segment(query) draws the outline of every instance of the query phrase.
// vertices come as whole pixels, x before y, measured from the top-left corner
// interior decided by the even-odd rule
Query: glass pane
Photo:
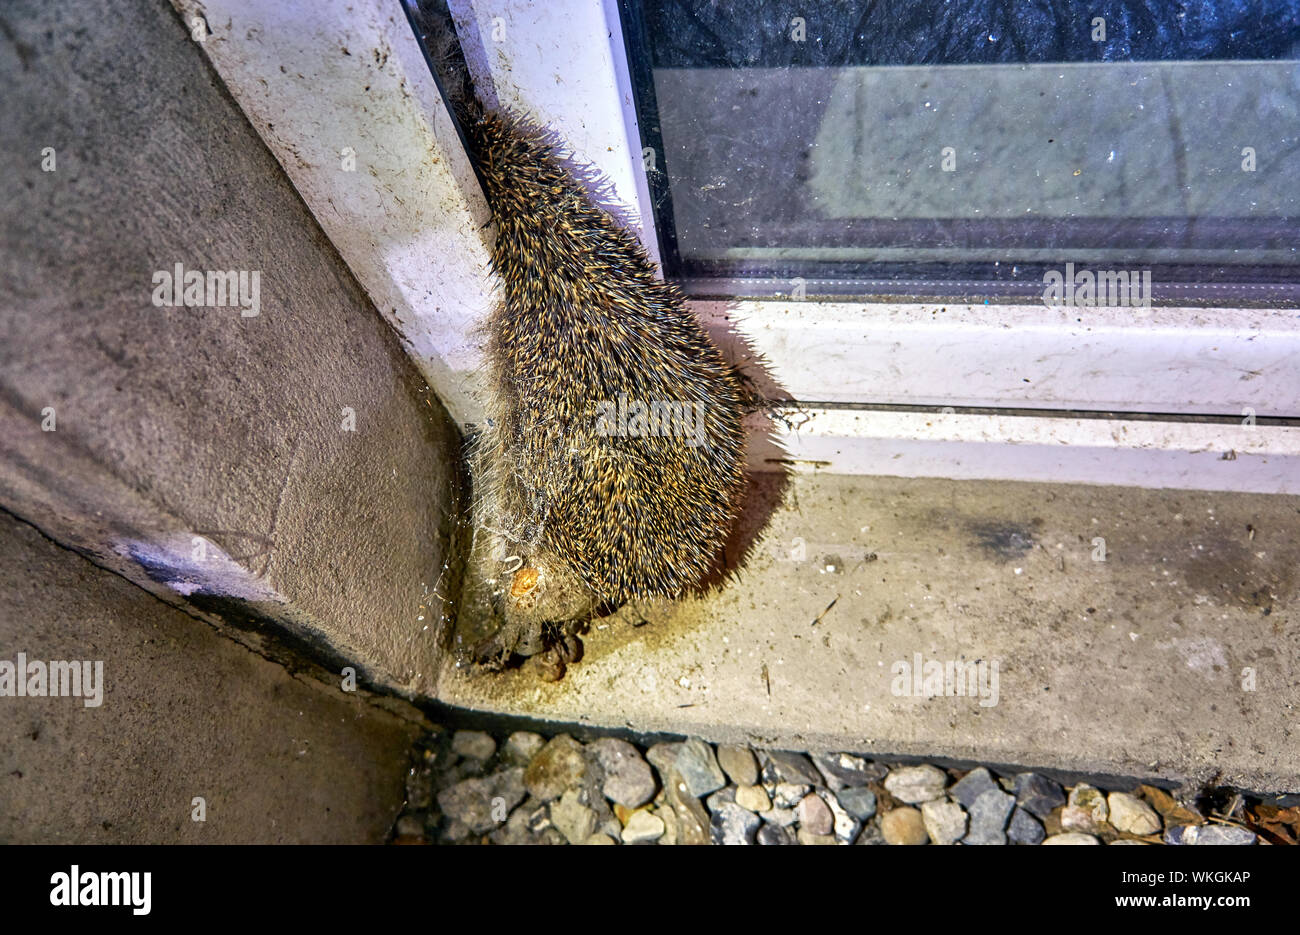
[[[1050,270],[1148,271],[1156,300],[1294,304],[1300,252],[1300,0],[1242,2],[957,0],[937,2],[798,3],[787,0],[626,0],[622,12],[668,273],[694,283],[695,291],[779,293],[798,276],[809,292],[1040,296]]]

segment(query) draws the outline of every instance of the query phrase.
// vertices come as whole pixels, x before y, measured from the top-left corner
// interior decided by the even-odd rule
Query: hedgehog
[[[745,493],[745,434],[741,418],[767,404],[742,372],[726,361],[673,284],[663,281],[638,239],[606,209],[600,181],[594,170],[567,162],[551,133],[502,107],[488,106],[477,93],[448,15],[425,12],[419,24],[439,86],[463,137],[497,229],[490,259],[500,285],[500,299],[483,324],[486,380],[485,421],[470,446],[472,567],[488,584],[498,628],[474,646],[469,657],[489,669],[500,669],[516,658],[540,657],[543,678],[558,678],[582,650],[577,635],[590,619],[628,605],[676,598],[700,585],[716,570]]]

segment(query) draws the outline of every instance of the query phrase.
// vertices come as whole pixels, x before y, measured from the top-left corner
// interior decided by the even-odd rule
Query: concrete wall
[[[30,660],[102,662],[102,704],[87,707],[85,698],[0,696],[0,843],[377,843],[384,839],[403,801],[403,772],[419,724],[390,712],[359,693],[347,693],[310,678],[300,678],[41,535],[35,528],[0,512],[0,662],[16,663],[20,651]],[[195,821],[195,796],[204,799],[205,821]]]
[[[459,434],[207,62],[176,13],[163,0],[122,0],[109,11],[87,0],[63,4],[11,3],[0,14],[0,153],[8,177],[0,224],[0,505],[53,538],[234,635],[263,654],[293,664],[308,656],[329,670],[355,664],[366,681],[416,696],[432,694],[439,655],[438,631],[457,576],[443,574],[452,526]],[[259,272],[261,307],[158,307],[155,273],[183,270]]]

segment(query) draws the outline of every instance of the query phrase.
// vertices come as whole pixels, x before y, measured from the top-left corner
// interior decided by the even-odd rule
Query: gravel
[[[940,798],[943,794],[949,777],[935,766],[924,765],[901,767],[890,772],[884,781],[884,787],[893,797],[904,803],[916,804]]]
[[[656,784],[650,767],[635,747],[626,741],[615,738],[602,738],[588,745],[605,773],[603,792],[611,802],[631,808],[636,808],[650,801],[655,794]]]
[[[795,810],[800,830],[817,836],[830,835],[834,830],[834,817],[828,805],[820,796],[810,792],[800,801]]]
[[[763,821],[755,814],[733,803],[724,803],[711,816],[711,839],[713,844],[733,845],[754,843],[756,835]]]
[[[497,749],[496,741],[491,735],[480,731],[458,731],[453,734],[451,748],[453,753],[468,759],[483,761],[490,759]]]
[[[732,783],[738,786],[753,786],[757,784],[759,776],[757,761],[749,747],[723,745],[718,747],[717,754],[718,763]]]
[[[727,785],[727,779],[719,765],[711,746],[700,739],[692,738],[683,743],[678,750],[675,764],[692,796],[701,797]]]
[[[1119,831],[1145,836],[1157,833],[1161,826],[1160,817],[1151,806],[1131,794],[1120,792],[1111,792],[1107,798],[1111,824]]]
[[[1005,829],[1015,803],[1015,798],[996,787],[992,787],[980,793],[974,800],[969,809],[969,829],[962,843],[968,845],[1003,845],[1007,843]]]
[[[1013,844],[1030,845],[1036,845],[1042,843],[1046,835],[1043,825],[1024,808],[1017,806],[1014,810],[1007,829],[1007,837]]]
[[[641,809],[632,813],[622,830],[621,835],[622,841],[626,844],[638,844],[658,841],[665,834],[665,823],[659,816],[645,809]]]
[[[763,772],[763,782],[785,783],[810,786],[822,784],[822,776],[804,754],[779,751],[765,751],[766,761]]]
[[[1061,786],[1049,778],[1033,772],[1021,772],[1014,778],[1018,805],[1040,820],[1045,820],[1055,808],[1065,805],[1067,798]]]
[[[901,807],[885,813],[880,821],[880,830],[886,842],[891,845],[923,845],[929,842],[929,837],[922,814],[919,810],[909,807]]]
[[[1084,782],[1064,785],[1039,772],[1006,772],[987,767],[948,771],[934,764],[889,765],[849,752],[805,753],[713,745],[698,737],[646,747],[617,736],[594,737],[585,742],[563,733],[550,737],[525,730],[498,736],[484,730],[431,733],[417,744],[406,779],[407,805],[394,824],[394,843],[659,845],[694,844],[829,845],[1132,845],[1161,841],[1170,845],[1253,845],[1259,840],[1242,818],[1244,795],[1178,796],[1150,784],[1109,790]],[[1235,803],[1203,814],[1197,801]]]
[[[949,794],[968,810],[983,792],[1000,788],[986,768],[981,767],[972,771],[960,780],[949,790]]]
[[[558,802],[550,808],[551,821],[570,844],[582,844],[595,833],[597,822],[597,813],[586,805],[586,796],[582,790],[572,788],[565,791]]]
[[[921,807],[924,824],[931,842],[937,845],[952,845],[961,840],[967,831],[967,815],[961,804],[950,799],[927,801]]]
[[[769,811],[772,807],[772,803],[766,791],[759,785],[742,785],[736,788],[735,799],[736,804],[750,811],[757,813],[763,813]]]
[[[548,742],[529,763],[524,774],[524,784],[530,794],[545,802],[560,798],[566,790],[578,786],[586,775],[587,761],[582,745],[567,734],[561,734]]]
[[[858,819],[864,821],[873,817],[876,812],[877,806],[876,792],[868,788],[841,789],[837,794],[837,799],[846,812]]]

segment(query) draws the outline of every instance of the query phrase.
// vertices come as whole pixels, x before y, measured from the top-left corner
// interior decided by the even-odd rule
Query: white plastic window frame
[[[1300,309],[1158,308],[1141,317],[1131,309],[1046,310],[1036,306],[792,301],[773,298],[690,304],[736,359],[762,356],[772,396],[796,400],[769,434],[756,421],[750,466],[757,469],[1080,483],[1300,494]],[[458,422],[471,429],[482,413],[481,348],[475,329],[493,300],[483,199],[398,0],[261,3],[254,0],[172,0],[187,22],[202,16],[211,28],[203,48],[320,223]],[[553,129],[580,161],[606,176],[627,220],[653,254],[657,247],[616,0],[449,0],[467,61],[480,87],[490,86],[499,102]],[[360,163],[350,172],[338,168],[345,149]]]

